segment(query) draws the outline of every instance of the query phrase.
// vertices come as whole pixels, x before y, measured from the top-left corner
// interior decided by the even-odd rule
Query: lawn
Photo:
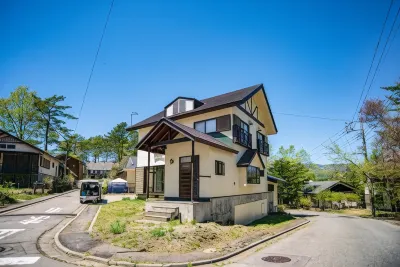
[[[370,210],[366,209],[343,209],[339,210],[325,210],[330,213],[334,213],[348,215],[358,216],[363,217],[367,217],[372,216],[372,214]]]
[[[134,221],[142,217],[145,202],[141,200],[122,200],[124,201],[114,202],[102,207],[101,211],[95,224],[92,235],[114,245],[131,249],[135,251],[160,252],[183,252],[201,251],[212,248],[218,251],[230,252],[269,235],[273,234],[294,221],[296,219],[288,214],[271,215],[258,220],[247,226],[238,225],[224,226],[212,222],[208,223],[197,223],[194,221],[181,224],[178,220],[160,224],[144,223],[138,223]]]
[[[1,198],[0,204],[10,204],[15,203],[21,200],[22,201],[29,200],[49,195],[48,194],[46,189],[44,194],[40,193],[43,191],[39,190],[38,189],[36,194],[33,194],[33,189],[25,188],[26,189],[8,188],[0,188],[0,192]]]

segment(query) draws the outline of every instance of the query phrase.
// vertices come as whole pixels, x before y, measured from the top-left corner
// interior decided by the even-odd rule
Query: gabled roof
[[[167,118],[162,118],[150,131],[150,132],[143,137],[139,142],[136,147],[138,149],[147,151],[148,147],[153,145],[154,143],[159,142],[166,141],[168,136],[168,132],[170,129],[173,130],[172,134],[171,139],[175,137],[179,133],[180,133],[190,140],[198,142],[218,148],[234,153],[239,153],[231,147],[207,134],[198,131],[194,129]],[[151,152],[156,152],[155,150]]]
[[[313,194],[317,194],[322,191],[327,190],[328,190],[339,184],[340,184],[348,188],[352,190],[356,189],[352,186],[346,183],[339,181],[313,181],[315,182],[310,182],[304,185],[304,193]]]
[[[246,167],[250,165],[256,155],[258,155],[258,156],[263,167],[265,170],[265,166],[261,157],[257,150],[258,149],[249,149],[245,151],[245,152],[242,156],[237,163],[237,167]]]
[[[259,91],[262,90],[272,119],[275,130],[277,132],[276,126],[264,88],[263,84],[259,84],[252,86],[220,95],[198,101],[204,104],[190,111],[184,112],[174,115],[168,117],[169,119],[174,120],[196,115],[198,114],[230,107],[242,104]],[[127,128],[127,130],[135,130],[146,127],[154,125],[160,120],[164,117],[164,110],[150,117]]]
[[[61,162],[58,158],[43,150],[38,147],[31,144],[9,133],[2,129],[0,129],[0,138],[1,138],[7,135],[13,138],[18,141],[18,142],[23,143],[37,150],[43,154],[47,154],[48,155],[54,159],[60,162]]]

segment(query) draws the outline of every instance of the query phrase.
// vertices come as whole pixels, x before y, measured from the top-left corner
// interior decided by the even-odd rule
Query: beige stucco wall
[[[268,184],[274,185],[274,191],[273,191],[274,198],[273,202],[274,200],[274,205],[278,205],[278,185],[279,184],[275,183],[268,181]]]
[[[48,169],[44,168],[39,166],[39,173],[41,173],[47,175],[53,176],[57,176],[57,172],[59,168],[59,161],[56,160],[52,157],[46,154],[42,154],[41,156],[46,159],[50,160],[50,168]],[[53,166],[53,162],[54,164],[54,169]]]
[[[267,215],[267,199],[257,201],[244,204],[238,205],[235,206],[235,210],[234,223],[237,224],[247,225],[248,224],[255,220],[259,219]]]

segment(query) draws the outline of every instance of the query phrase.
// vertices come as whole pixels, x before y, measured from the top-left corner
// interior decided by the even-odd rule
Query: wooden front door
[[[191,177],[192,169],[191,160],[191,156],[186,156],[188,157],[182,157],[180,158],[179,167],[179,198],[186,199],[190,199],[191,197]],[[193,191],[193,198],[198,200],[199,196],[199,156],[195,156],[194,169],[194,175],[193,180],[194,178]]]

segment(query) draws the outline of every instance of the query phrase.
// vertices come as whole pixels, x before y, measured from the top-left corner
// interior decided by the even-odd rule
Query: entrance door
[[[154,192],[160,193],[164,191],[164,166],[157,166],[153,168],[155,168],[154,174]]]
[[[190,199],[191,197],[191,175],[192,171],[191,160],[191,156],[186,156],[188,157],[181,157],[180,159],[179,170],[179,197],[183,199]],[[193,191],[193,196],[194,200],[199,198],[199,156],[195,156],[195,160],[194,164],[195,166],[194,175],[193,180],[194,178]]]

